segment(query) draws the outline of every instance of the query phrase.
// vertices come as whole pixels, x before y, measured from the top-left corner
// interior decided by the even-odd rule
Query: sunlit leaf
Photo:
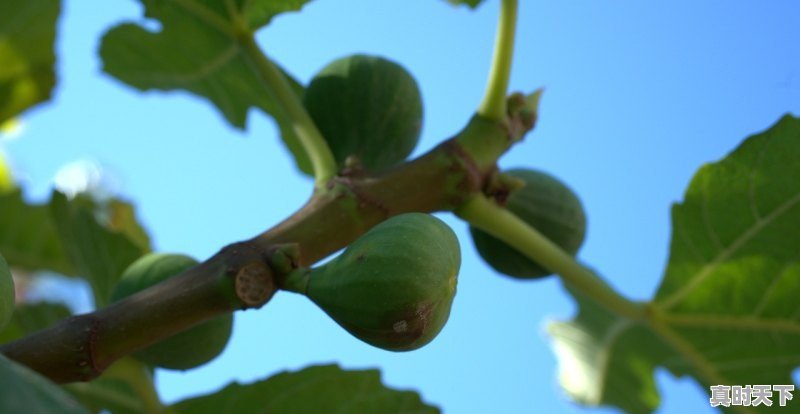
[[[800,363],[800,245],[800,128],[800,119],[787,116],[765,132],[752,136],[723,160],[702,167],[693,179],[682,202],[672,209],[673,232],[670,257],[665,276],[654,299],[649,305],[650,322],[640,323],[616,316],[586,298],[575,295],[581,307],[579,314],[573,321],[551,325],[561,368],[561,382],[570,395],[582,403],[614,405],[630,413],[651,413],[658,405],[660,399],[653,380],[653,371],[658,365],[678,376],[689,375],[708,391],[710,385],[788,385],[793,383],[791,373]],[[772,412],[770,406],[747,406],[747,412]],[[799,412],[800,405],[790,403],[783,412]],[[724,410],[734,412],[740,407],[733,406]],[[773,397],[774,406],[778,404],[777,392]]]
[[[0,153],[0,195],[5,194],[10,192],[16,188],[10,168],[2,153]]]
[[[2,0],[0,4],[0,124],[38,103],[48,100],[56,81],[54,68],[55,62],[54,43],[56,35],[56,23],[60,8],[60,0]]]
[[[150,237],[138,221],[135,209],[133,205],[118,199],[111,199],[106,204],[105,209],[107,213],[107,224],[109,229],[125,234],[126,236],[144,252],[148,252],[151,250]]]

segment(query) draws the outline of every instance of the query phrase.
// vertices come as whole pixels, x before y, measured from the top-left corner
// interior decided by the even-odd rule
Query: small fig
[[[135,357],[146,363],[163,368],[178,370],[186,370],[205,364],[220,354],[226,346],[232,332],[233,315],[227,314],[205,322],[174,335],[135,353]],[[177,275],[199,263],[189,256],[177,254],[150,253],[133,262],[123,273],[112,294],[112,301],[117,301]]]
[[[11,319],[14,310],[15,302],[15,291],[12,274],[5,260],[1,254],[0,256],[0,331],[2,331]]]
[[[303,102],[311,117],[328,143],[339,166],[343,167],[348,157],[355,157],[366,170],[377,171],[399,163],[406,159],[419,141],[423,114],[421,95],[415,80],[402,66],[385,58],[362,55],[354,55],[336,60],[321,70],[312,80],[304,94]]]
[[[573,191],[555,177],[540,171],[521,169],[515,169],[503,173],[524,181],[525,186],[512,192],[507,200],[506,208],[528,224],[536,229],[568,253],[575,256],[585,239],[586,217],[581,202]],[[548,276],[551,272],[505,243],[478,229],[469,227],[476,249],[485,261],[498,272],[520,279],[533,279]]]
[[[456,236],[444,222],[428,214],[408,213],[393,217],[376,226],[355,241],[339,256],[324,266],[312,270],[308,278],[305,294],[346,330],[363,341],[380,348],[393,351],[404,351],[416,349],[430,342],[440,331],[448,319],[456,288],[457,276],[460,265],[460,250]]]

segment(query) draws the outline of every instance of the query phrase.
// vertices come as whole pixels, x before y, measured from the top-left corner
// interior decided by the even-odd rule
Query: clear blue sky
[[[588,238],[580,256],[629,296],[642,300],[653,294],[668,256],[670,204],[679,201],[690,178],[701,164],[721,158],[748,135],[765,129],[787,112],[800,114],[800,4],[796,0],[635,2],[618,0],[545,2],[523,0],[511,89],[526,91],[545,86],[538,129],[503,159],[502,166],[543,168],[562,178],[580,194],[589,216]],[[296,173],[269,118],[252,111],[247,132],[232,130],[212,106],[185,93],[139,93],[102,73],[96,53],[100,34],[111,25],[126,19],[141,20],[136,1],[66,1],[58,42],[60,82],[53,103],[26,114],[20,138],[2,144],[34,198],[46,194],[59,167],[81,158],[101,162],[124,196],[134,199],[159,251],[185,252],[204,259],[229,242],[251,237],[289,214],[307,198],[312,183]],[[425,400],[440,405],[446,414],[611,412],[585,409],[568,402],[555,381],[556,363],[544,330],[548,320],[571,317],[575,307],[555,280],[522,284],[495,274],[477,258],[463,223],[444,215],[460,237],[464,259],[452,316],[441,335],[431,345],[412,353],[395,354],[379,350],[354,340],[304,298],[284,292],[261,310],[237,313],[234,337],[223,357],[190,373],[158,372],[158,383],[167,401],[213,390],[234,379],[249,381],[310,364],[337,362],[349,368],[382,367],[385,381],[394,387],[420,389]],[[381,54],[403,63],[418,79],[425,101],[425,121],[419,154],[455,132],[467,121],[481,97],[490,58],[498,0],[490,0],[476,12],[453,8],[440,0],[414,1],[316,0],[301,13],[279,17],[258,37],[268,52],[304,82],[330,60],[351,53]],[[707,391],[686,380],[657,372],[665,402],[660,413],[709,412]]]

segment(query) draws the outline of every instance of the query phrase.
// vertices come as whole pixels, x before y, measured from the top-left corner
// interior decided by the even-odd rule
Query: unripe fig
[[[344,166],[348,157],[356,157],[364,168],[371,171],[381,170],[401,162],[410,154],[419,140],[423,114],[422,101],[416,81],[402,66],[385,58],[362,55],[354,55],[336,60],[321,70],[313,79],[304,93],[303,102],[311,117],[328,143],[339,166]]]
[[[205,322],[174,335],[135,353],[135,357],[146,363],[163,368],[178,370],[187,370],[209,362],[223,351],[231,335],[233,320],[233,315],[227,314]],[[196,260],[188,256],[177,254],[149,253],[130,265],[124,272],[112,294],[112,301],[117,301],[173,277],[198,264]]]
[[[553,176],[540,171],[520,169],[506,171],[505,174],[521,179],[526,184],[521,188],[512,192],[508,198],[506,208],[528,224],[535,228],[569,254],[574,255],[578,252],[585,238],[586,218],[581,202],[571,189]],[[542,278],[552,273],[505,243],[478,229],[469,227],[476,248],[484,260],[498,272],[517,278],[526,279]]]
[[[430,342],[440,331],[448,319],[456,288],[457,276],[460,265],[460,250],[456,236],[446,224],[431,215],[419,213],[406,213],[389,219],[373,228],[354,242],[338,257],[324,266],[312,270],[306,286],[306,295],[344,328],[359,339],[380,348],[393,351],[404,351],[416,349]]]
[[[11,319],[14,310],[15,302],[15,292],[12,274],[5,260],[1,254],[0,256],[0,331],[2,331]]]

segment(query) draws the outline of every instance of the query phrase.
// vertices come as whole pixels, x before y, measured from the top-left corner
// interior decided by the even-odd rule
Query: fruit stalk
[[[644,307],[622,296],[596,275],[536,230],[507,210],[481,195],[471,199],[454,212],[469,223],[513,247],[517,250],[560,276],[568,287],[589,298],[617,314],[636,321],[642,321],[646,316]]]
[[[310,160],[317,188],[322,189],[327,181],[337,174],[337,165],[331,150],[301,102],[299,97],[292,90],[286,78],[258,46],[252,33],[240,37],[240,41],[247,57],[254,65],[255,69],[291,120],[293,128],[302,146]]]

